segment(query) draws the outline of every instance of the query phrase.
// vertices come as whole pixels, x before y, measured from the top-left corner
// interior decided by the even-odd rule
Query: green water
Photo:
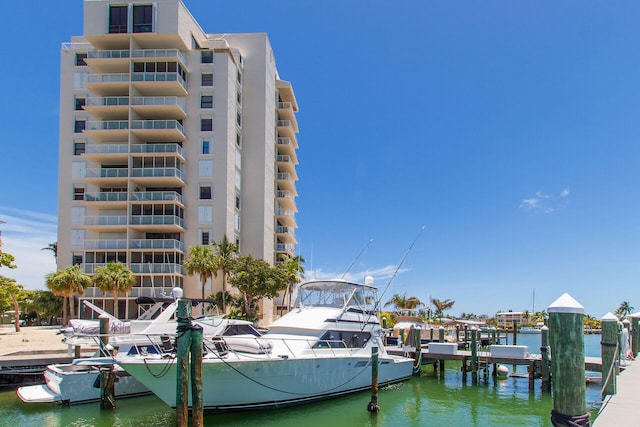
[[[205,415],[205,426],[302,426],[306,427],[379,426],[551,426],[549,418],[553,403],[551,395],[540,391],[540,380],[536,381],[535,391],[528,391],[528,378],[484,379],[481,374],[478,385],[472,385],[470,374],[464,384],[459,364],[448,362],[445,375],[435,373],[431,366],[423,366],[421,377],[379,390],[381,412],[371,415],[366,409],[371,393],[363,392],[344,397],[296,407],[271,410]],[[0,393],[0,426],[175,426],[175,413],[154,396],[117,400],[117,409],[110,411],[101,410],[98,403],[66,407],[50,405],[27,405],[20,402],[13,391]],[[585,336],[585,353],[590,356],[599,356],[599,335]],[[540,335],[519,335],[517,344],[528,345],[531,352],[538,352]],[[587,386],[586,398],[588,407],[596,398],[601,384]],[[523,366],[517,372],[525,372]]]

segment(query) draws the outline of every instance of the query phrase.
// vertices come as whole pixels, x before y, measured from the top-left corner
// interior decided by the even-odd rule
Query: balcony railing
[[[99,215],[97,216],[85,216],[85,225],[90,226],[127,226],[127,215]]]
[[[291,109],[292,107],[292,103],[290,102],[277,102],[277,109]]]
[[[89,50],[87,53],[87,59],[120,59],[125,58],[125,59],[130,57],[130,50]]]
[[[183,242],[173,239],[131,239],[130,242],[129,249],[155,249],[176,250],[184,252],[185,247]]]
[[[289,120],[277,120],[276,125],[279,127],[292,127],[291,121]]]
[[[109,106],[129,106],[129,97],[87,97],[86,100],[86,106],[94,107]]]
[[[287,181],[291,180],[291,175],[288,173],[277,173],[276,175],[276,179],[279,180],[287,180]]]
[[[131,82],[179,82],[186,91],[187,86],[185,81],[179,73],[175,72],[132,72],[131,75]]]
[[[133,120],[131,123],[131,128],[134,129],[155,130],[172,129],[176,129],[183,133],[184,133],[184,129],[182,124],[176,120]]]
[[[184,64],[186,64],[186,58],[183,52],[176,49],[136,49],[131,52],[131,58],[177,58]]]
[[[184,224],[184,220],[178,216],[172,215],[133,215],[130,219],[130,225],[176,225],[183,228]]]
[[[130,75],[127,73],[113,73],[109,74],[89,74],[87,80],[88,83],[121,83],[130,81]]]
[[[128,143],[116,143],[114,144],[87,144],[85,147],[85,154],[126,154],[129,152]]]
[[[130,201],[176,201],[180,203],[183,203],[182,195],[176,192],[172,191],[158,191],[154,192],[135,192],[131,193]]]
[[[286,163],[292,163],[291,156],[287,155],[278,155],[276,156],[276,160],[277,162]]]
[[[85,240],[84,248],[88,250],[106,249],[120,249],[125,250],[127,247],[127,239],[99,239],[97,240]]]
[[[186,99],[183,97],[169,96],[164,97],[131,97],[131,106],[171,106],[176,105],[180,107],[184,110],[186,109]]]
[[[128,176],[128,172],[127,168],[86,168],[86,177],[91,178],[124,178]]]
[[[97,202],[125,202],[127,199],[127,192],[94,192],[92,193],[84,193],[84,201]]]
[[[280,209],[276,209],[275,212],[276,216],[283,216],[292,217],[294,216],[294,212],[290,210],[286,209],[278,208]]]
[[[158,263],[132,263],[130,266],[131,271],[135,274],[180,274],[184,275],[185,273],[184,267],[180,264]]]
[[[291,244],[287,244],[277,243],[275,245],[275,250],[278,252],[295,252],[295,245]]]
[[[292,145],[292,142],[290,138],[282,137],[281,138],[277,138],[277,144],[280,145]]]
[[[128,121],[124,120],[119,120],[115,121],[87,121],[85,130],[127,130],[129,125],[128,126]]]
[[[176,177],[183,181],[183,172],[177,168],[173,167],[167,168],[133,168],[131,176],[134,177]]]
[[[276,198],[292,198],[292,193],[289,191],[276,190]]]
[[[184,152],[183,147],[175,143],[169,143],[165,144],[136,144],[132,145],[131,150],[132,153],[176,153],[184,157]]]

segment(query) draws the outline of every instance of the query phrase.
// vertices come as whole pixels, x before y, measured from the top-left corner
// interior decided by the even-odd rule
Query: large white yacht
[[[371,356],[373,347],[379,347],[378,381],[381,385],[406,380],[412,375],[413,359],[387,354],[381,339],[382,332],[378,317],[378,302],[372,278],[368,277],[364,285],[342,280],[312,281],[299,285],[295,304],[292,310],[273,323],[266,334],[254,339],[256,345],[241,348],[223,344],[208,350],[203,358],[202,374],[204,410],[217,411],[292,405],[341,395],[371,388]],[[170,406],[176,407],[176,360],[166,355],[150,354],[144,357],[124,355],[116,356],[118,364]]]

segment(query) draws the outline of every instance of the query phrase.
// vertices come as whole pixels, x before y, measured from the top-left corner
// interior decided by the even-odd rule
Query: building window
[[[201,123],[200,130],[203,131],[213,131],[213,118],[211,117],[202,117],[201,119]]]
[[[213,63],[213,51],[211,50],[201,50],[201,63]]]
[[[74,155],[80,155],[85,153],[85,148],[86,146],[84,142],[74,142]]]
[[[75,187],[74,190],[74,195],[73,200],[84,200],[84,193],[85,191],[84,187]]]
[[[201,86],[213,86],[213,73],[211,72],[202,72],[201,77]]]
[[[125,6],[109,6],[109,33],[113,34],[116,33],[127,33],[128,15],[128,6],[124,5]]]
[[[234,222],[235,230],[240,230],[240,215],[237,213],[235,213],[234,216]]]
[[[213,108],[213,96],[209,94],[205,95],[201,95],[201,108]]]
[[[212,195],[211,186],[200,186],[200,199],[212,199]]]
[[[237,81],[240,85],[242,82],[242,75],[240,71],[238,69],[237,74]]]
[[[201,245],[209,245],[210,243],[210,236],[208,231],[203,231],[201,237]]]
[[[199,206],[198,209],[198,219],[200,223],[212,222],[213,218],[213,210],[212,206]]]
[[[80,133],[84,131],[86,127],[86,121],[84,120],[75,120],[74,127],[74,132],[76,133]]]
[[[82,98],[75,98],[75,104],[74,108],[76,111],[83,110],[83,108],[86,104],[86,100],[83,96]]]
[[[201,139],[201,154],[207,155],[205,154],[211,154],[211,140],[209,139],[203,139],[205,138]]]
[[[199,177],[212,177],[213,175],[213,161],[211,160],[200,160],[199,163]]]
[[[236,135],[236,144],[240,149],[242,146],[242,137],[238,132]]]
[[[153,9],[152,5],[134,5],[133,8],[133,33],[148,33],[153,31],[152,25],[153,13]]]
[[[83,262],[83,256],[81,255],[73,255],[72,258],[72,265],[81,265]]]
[[[240,196],[236,194],[235,197],[235,208],[239,210],[240,210],[241,206],[241,200]]]
[[[87,57],[87,53],[76,53],[75,56],[75,65],[78,66],[85,66],[87,65],[85,61],[85,60]]]
[[[240,112],[237,112],[236,117],[236,121],[238,126],[242,127],[242,117]]]

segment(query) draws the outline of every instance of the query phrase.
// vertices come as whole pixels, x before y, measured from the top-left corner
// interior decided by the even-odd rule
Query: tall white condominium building
[[[85,273],[92,274],[97,267],[115,260],[125,263],[136,275],[136,285],[128,295],[119,295],[119,312],[130,318],[137,316],[136,297],[168,295],[173,287],[184,287],[186,297],[200,297],[201,284],[198,276],[187,276],[182,264],[190,246],[220,241],[225,234],[242,252],[275,264],[280,254],[294,255],[295,243],[297,118],[298,107],[291,84],[279,78],[271,45],[266,34],[206,34],[180,0],[84,0],[84,34],[62,45],[61,56],[58,269],[80,263]],[[90,287],[83,297],[113,313],[113,297]],[[270,323],[274,304],[266,301],[261,309],[265,323]],[[221,290],[221,276],[205,287],[207,295]]]

